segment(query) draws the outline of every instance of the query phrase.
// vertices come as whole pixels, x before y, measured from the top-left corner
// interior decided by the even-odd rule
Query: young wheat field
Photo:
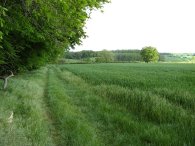
[[[38,70],[18,75],[10,79],[6,90],[0,90],[0,146],[132,146],[169,146],[195,146],[195,64],[169,64],[123,63],[113,63],[111,64],[75,64],[49,65]],[[13,117],[10,122],[10,115],[13,111]]]

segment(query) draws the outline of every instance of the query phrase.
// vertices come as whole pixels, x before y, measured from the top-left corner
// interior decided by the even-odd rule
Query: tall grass
[[[68,64],[64,65],[50,65],[39,70],[17,76],[9,80],[8,88],[6,91],[0,90],[0,145],[19,146],[48,146],[52,145],[67,146],[122,146],[131,145],[135,146],[146,145],[172,145],[177,146],[190,145],[195,145],[195,89],[194,91],[195,80],[194,75],[195,69],[193,64],[92,64]],[[14,115],[13,122],[9,123],[8,118],[13,110]]]
[[[46,145],[50,146],[54,145],[51,136],[49,132],[49,124],[46,118],[45,113],[45,109],[43,101],[45,82],[45,74],[47,69],[45,68],[35,72],[28,73],[30,74],[21,75],[9,80],[8,88],[6,91],[0,90],[0,116],[1,120],[0,125],[1,128],[0,133],[0,145],[5,146],[29,146],[33,145],[40,146]],[[13,110],[14,115],[13,118],[13,122],[8,124],[7,119]]]
[[[173,132],[171,135],[168,131],[162,131],[159,127],[152,123],[147,121],[143,121],[139,120],[136,116],[130,113],[126,109],[119,105],[110,103],[102,96],[98,96],[93,90],[91,86],[86,83],[81,79],[66,71],[62,71],[60,79],[64,82],[65,89],[65,93],[69,96],[69,104],[72,104],[79,108],[85,118],[96,130],[97,138],[99,137],[100,141],[102,142],[97,145],[138,145],[149,144],[153,145],[168,144],[174,141],[176,136]],[[86,145],[81,143],[80,143],[80,145]],[[169,138],[172,137],[172,140]]]
[[[192,64],[145,64],[99,64],[95,66],[93,65],[71,65],[60,66],[63,71],[67,70],[72,72],[76,75],[80,77],[90,84],[90,88],[93,92],[101,97],[107,98],[110,104],[117,104],[120,106],[125,107],[127,111],[135,115],[141,121],[145,121],[150,122],[154,124],[163,129],[163,131],[168,131],[176,137],[177,141],[169,141],[170,144],[177,145],[193,145],[195,141],[195,116],[194,112],[195,106],[195,96],[193,72],[195,71],[194,65]]]

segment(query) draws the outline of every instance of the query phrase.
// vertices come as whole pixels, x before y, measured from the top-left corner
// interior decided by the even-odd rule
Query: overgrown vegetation
[[[29,69],[27,70],[35,69],[42,65],[46,63],[54,60],[58,57],[64,53],[64,51],[69,49],[69,48],[81,43],[81,38],[86,37],[85,33],[83,29],[86,19],[90,18],[90,13],[93,9],[97,9],[101,8],[103,4],[108,2],[108,0],[77,0],[75,1],[69,0],[6,0],[0,0],[0,67],[0,74],[6,70],[12,70],[19,71]]]
[[[37,145],[46,146],[51,145],[76,146],[87,145],[92,146],[111,145],[133,145],[137,146],[144,145],[195,145],[195,93],[194,86],[195,81],[194,74],[195,70],[193,64],[124,64],[80,64],[50,65],[42,69],[24,74],[10,79],[10,85],[6,91],[0,90],[0,129],[0,145],[20,146],[23,145]],[[13,110],[14,114],[12,123],[8,123],[7,120]]]
[[[9,85],[6,91],[0,90],[0,130],[0,145],[3,146],[51,146],[55,145],[50,131],[52,127],[49,121],[49,116],[45,106],[44,97],[46,94],[46,79],[47,67],[42,69],[34,72],[30,72],[10,79]],[[8,123],[8,118],[13,111],[13,118],[12,122]]]

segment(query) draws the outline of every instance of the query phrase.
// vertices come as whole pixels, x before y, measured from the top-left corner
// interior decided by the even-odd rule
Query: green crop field
[[[49,65],[38,70],[15,76],[9,80],[8,87],[5,91],[0,90],[0,146],[92,146],[140,146],[144,145],[157,146],[195,146],[195,64],[163,64],[129,63],[124,64],[120,63],[116,64],[112,64],[73,64]],[[13,120],[10,122],[8,118],[13,111]]]

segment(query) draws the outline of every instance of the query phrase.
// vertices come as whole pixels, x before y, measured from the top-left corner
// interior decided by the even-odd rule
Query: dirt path
[[[48,127],[50,131],[51,136],[54,144],[59,145],[58,142],[59,144],[60,137],[59,133],[55,125],[56,125],[54,119],[52,115],[52,112],[51,112],[49,103],[48,98],[48,92],[49,76],[49,67],[48,69],[45,76],[46,76],[45,81],[45,86],[44,93],[43,102],[44,100],[43,104],[45,111],[45,117],[46,119],[50,125],[50,127]]]

